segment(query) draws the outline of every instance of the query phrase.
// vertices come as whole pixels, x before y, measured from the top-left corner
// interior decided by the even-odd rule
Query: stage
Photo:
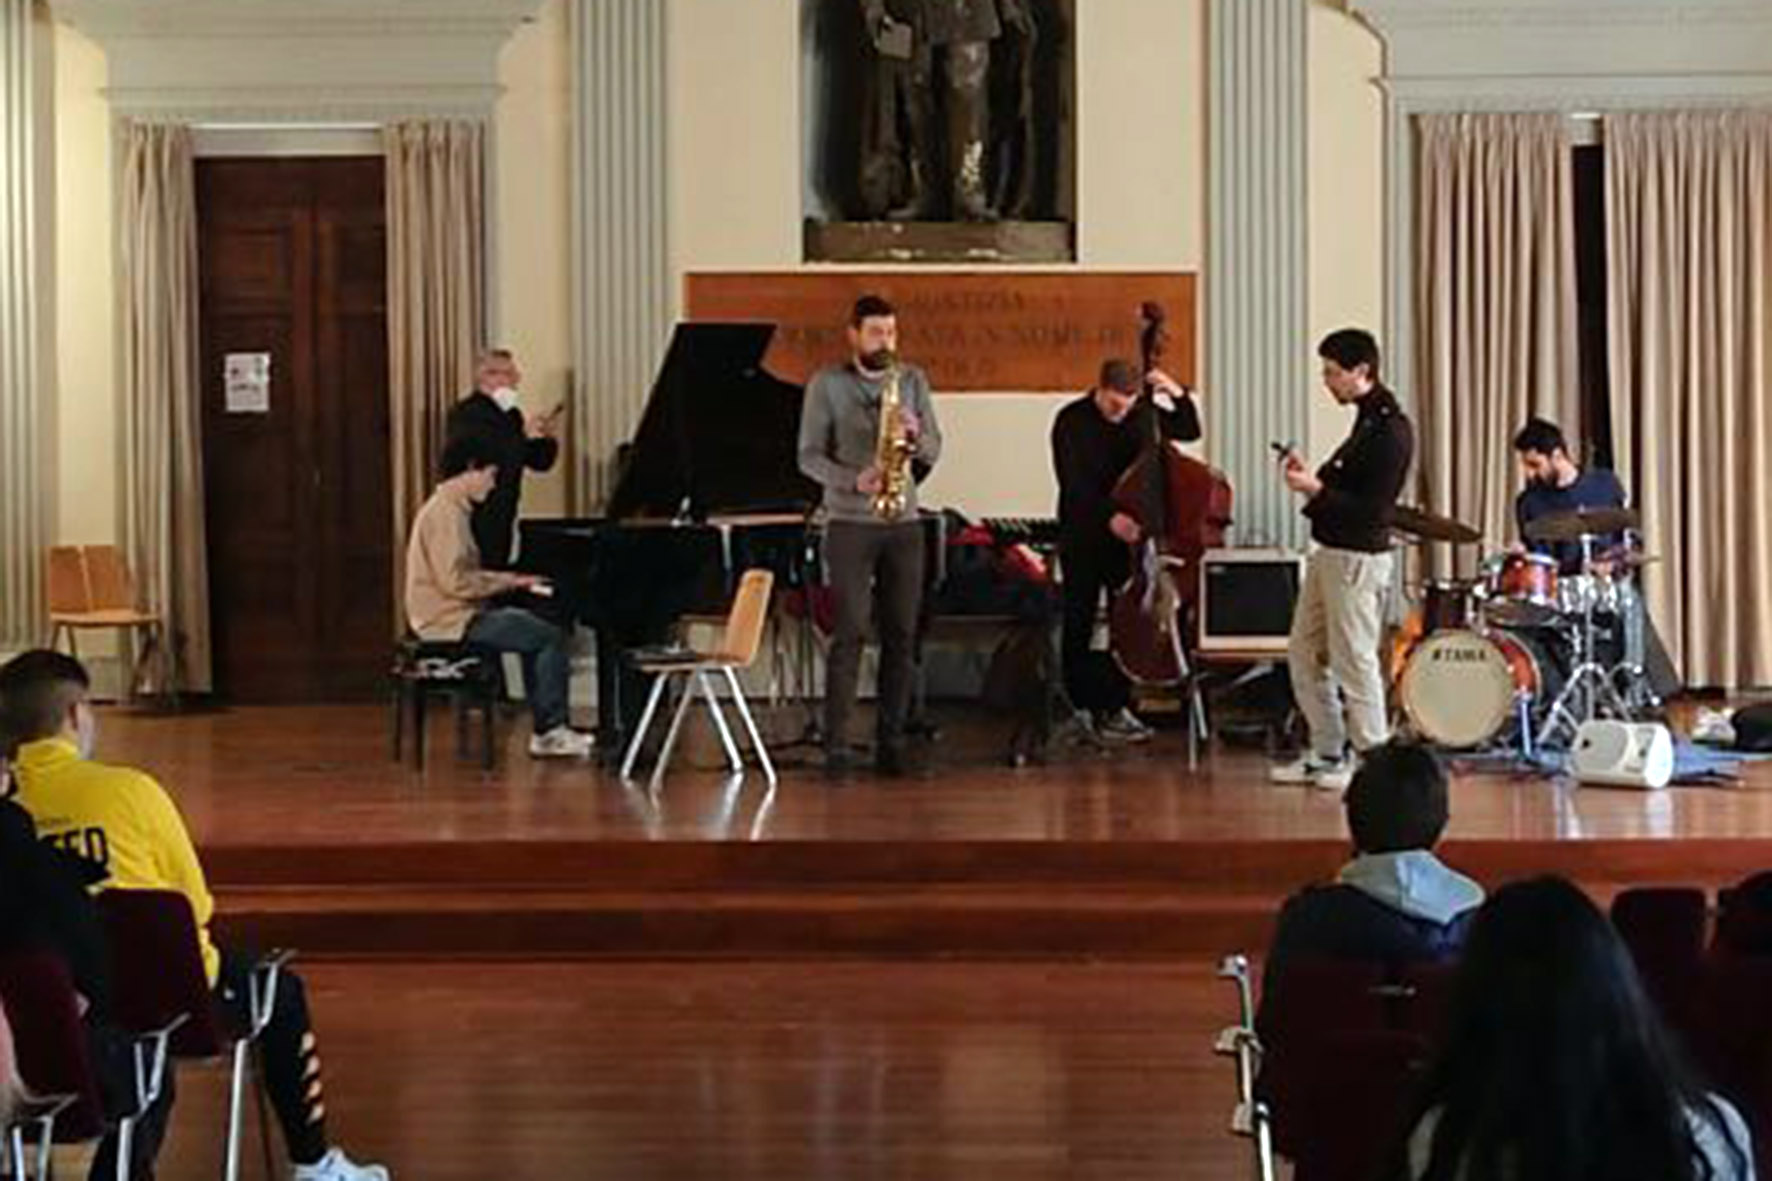
[[[439,715],[424,772],[391,760],[385,708],[341,707],[246,708],[172,718],[112,709],[103,715],[100,756],[150,769],[177,797],[208,868],[225,928],[261,942],[295,944],[310,956],[551,958],[687,956],[1099,956],[1208,958],[1227,950],[1260,948],[1277,902],[1304,882],[1330,875],[1347,851],[1338,795],[1268,783],[1260,754],[1212,747],[1189,772],[1181,737],[1167,732],[1145,747],[1061,753],[1047,766],[1015,770],[995,764],[995,730],[961,706],[945,710],[927,778],[829,780],[784,749],[782,782],[771,792],[758,771],[736,780],[714,771],[675,767],[656,795],[592,763],[529,760],[522,717],[504,723],[499,764],[490,774],[455,756],[447,719]],[[1456,774],[1445,858],[1488,883],[1547,870],[1569,874],[1602,894],[1629,882],[1725,883],[1772,864],[1772,764],[1748,764],[1739,785],[1640,792],[1493,774]],[[704,740],[688,747],[705,762],[712,746]]]

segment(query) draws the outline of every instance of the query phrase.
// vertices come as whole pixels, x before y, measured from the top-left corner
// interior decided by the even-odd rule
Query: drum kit
[[[1601,621],[1621,629],[1633,592],[1625,576],[1652,560],[1631,544],[1602,550],[1604,540],[1618,533],[1633,538],[1639,519],[1630,509],[1606,508],[1555,514],[1529,521],[1524,530],[1528,542],[1577,544],[1581,554],[1578,573],[1562,574],[1555,558],[1515,550],[1478,559],[1479,578],[1425,581],[1391,651],[1392,694],[1412,730],[1427,740],[1451,748],[1512,746],[1523,758],[1534,761],[1540,748],[1569,742],[1580,724],[1603,716],[1631,721],[1641,710],[1659,708],[1645,673],[1619,650],[1601,650]],[[1392,528],[1416,543],[1481,544],[1481,531],[1449,518],[1398,506]]]

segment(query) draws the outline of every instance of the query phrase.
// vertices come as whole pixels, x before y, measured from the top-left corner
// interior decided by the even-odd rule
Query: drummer
[[[1625,491],[1614,472],[1598,468],[1581,468],[1571,457],[1565,437],[1556,424],[1535,416],[1517,432],[1513,443],[1528,482],[1515,501],[1516,518],[1524,539],[1528,521],[1576,511],[1626,507]],[[1654,698],[1664,698],[1679,687],[1676,674],[1647,615],[1639,589],[1632,578],[1631,547],[1622,533],[1597,537],[1592,544],[1595,559],[1585,572],[1580,541],[1524,541],[1523,546],[1556,559],[1563,576],[1591,573],[1614,582],[1619,632],[1612,639],[1614,658],[1642,672]]]
[[[1601,508],[1624,508],[1626,499],[1623,487],[1612,471],[1596,468],[1581,469],[1570,455],[1565,437],[1557,424],[1536,417],[1529,420],[1514,436],[1514,446],[1527,482],[1515,501],[1516,519],[1524,538],[1527,522],[1547,516]],[[1575,541],[1527,541],[1523,543],[1529,550],[1555,558],[1563,575],[1583,573],[1581,545]],[[1616,534],[1598,540],[1595,554],[1615,550],[1623,544],[1623,537]],[[1602,563],[1594,572],[1608,573]]]

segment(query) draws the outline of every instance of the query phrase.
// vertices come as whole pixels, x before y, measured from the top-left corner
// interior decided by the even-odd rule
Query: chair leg
[[[415,769],[421,771],[424,767],[427,737],[426,732],[428,708],[427,692],[422,680],[414,680],[412,684],[413,726]]]
[[[69,649],[69,654],[77,660],[79,659],[78,640],[78,629],[69,625],[67,630]]]
[[[451,694],[455,725],[456,759],[465,760],[468,756],[468,725],[471,706],[470,696],[471,690],[464,688]]]
[[[133,1144],[136,1116],[128,1115],[119,1120],[117,1127],[116,1181],[131,1181],[130,1172],[130,1163],[133,1152]]]
[[[117,628],[122,681],[120,686],[119,699],[121,704],[132,705],[137,701],[136,684],[140,669],[139,663],[141,651],[137,642],[138,636],[137,629],[133,627]]]
[[[735,672],[731,667],[721,669],[730,688],[737,709],[768,782],[773,786],[777,781],[777,774],[757,727]]]
[[[498,695],[494,684],[482,700],[482,715],[481,720],[482,736],[482,769],[489,772],[493,769],[495,761],[495,729],[498,706]]]
[[[640,720],[631,738],[620,769],[620,778],[625,781],[631,777],[632,771],[669,679],[668,674],[657,674],[655,678]]]
[[[697,683],[707,703],[725,752],[729,769],[734,772],[742,772],[744,765],[716,695],[713,684],[706,670],[698,670],[695,675]]]
[[[404,679],[397,674],[391,679],[390,690],[390,712],[392,751],[392,761],[399,763],[403,761],[403,735],[406,708]]]
[[[248,1062],[249,1040],[242,1037],[234,1042],[233,1047],[229,1102],[229,1115],[225,1148],[224,1181],[238,1181],[240,1173],[240,1152],[243,1124],[243,1104]]]
[[[649,783],[650,790],[656,793],[662,785],[662,780],[684,720],[694,696],[694,686],[685,673],[683,689]]]

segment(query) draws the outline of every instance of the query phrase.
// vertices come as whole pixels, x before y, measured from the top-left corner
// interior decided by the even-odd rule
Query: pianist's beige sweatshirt
[[[483,569],[471,528],[472,501],[462,484],[453,478],[439,485],[417,514],[409,539],[406,567],[405,606],[410,626],[422,640],[459,641],[484,601],[517,586],[517,576]]]

